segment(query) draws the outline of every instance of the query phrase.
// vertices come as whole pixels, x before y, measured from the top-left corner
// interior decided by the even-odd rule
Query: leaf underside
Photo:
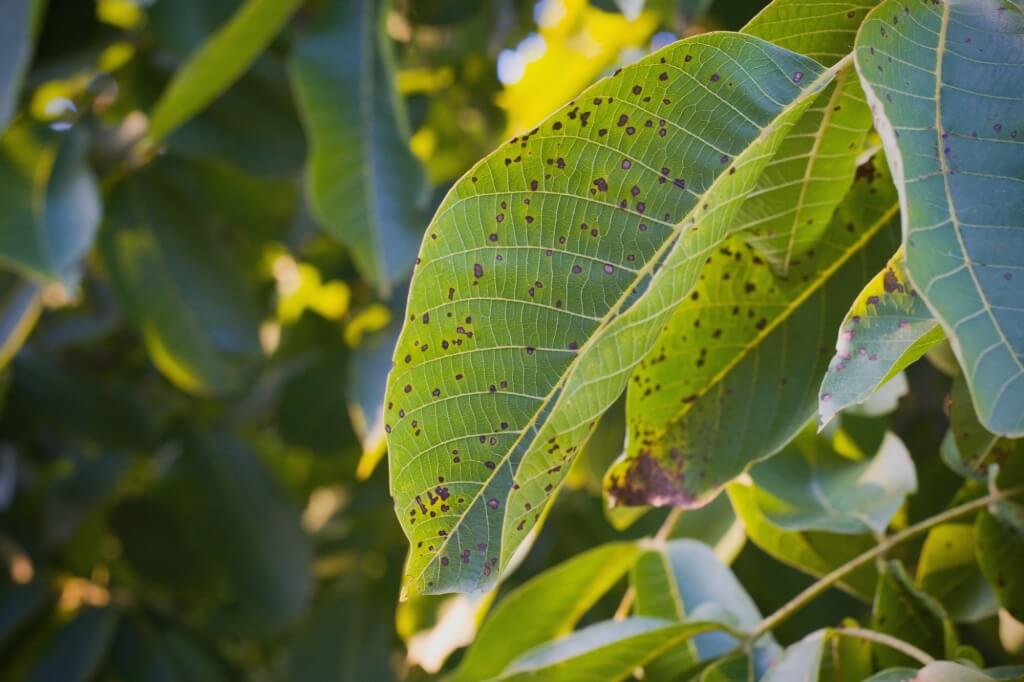
[[[599,417],[622,391],[630,370],[648,350],[675,305],[689,292],[707,255],[729,233],[738,198],[749,191],[786,132],[833,76],[815,62],[751,37],[711,33],[674,44],[594,85],[528,135],[514,139],[476,166],[454,186],[429,227],[411,286],[406,325],[397,347],[386,405],[392,491],[400,521],[411,543],[405,588],[425,593],[489,587],[533,526]]]

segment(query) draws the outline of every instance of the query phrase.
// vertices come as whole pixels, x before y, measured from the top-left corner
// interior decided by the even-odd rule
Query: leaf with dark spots
[[[414,356],[413,363],[398,362],[388,380],[390,482],[397,513],[413,546],[406,568],[406,590],[431,593],[486,588],[495,582],[541,515],[598,418],[622,392],[631,370],[650,349],[659,330],[695,284],[707,252],[729,234],[739,198],[748,193],[787,131],[834,76],[809,59],[748,36],[710,33],[673,44],[585,90],[579,101],[603,100],[589,126],[555,131],[552,123],[566,120],[574,104],[554,113],[515,153],[523,161],[506,166],[512,144],[484,159],[451,189],[428,230],[438,238],[424,241],[410,291],[408,312],[452,322],[426,325],[406,324],[395,357]],[[446,476],[454,493],[467,501],[434,518],[408,514],[437,472]],[[474,548],[483,541],[488,551],[470,550],[467,562],[440,563],[456,546]],[[616,124],[625,115],[634,124],[648,113],[665,127],[638,126],[633,134]],[[627,90],[639,82],[654,99],[640,112]],[[480,317],[471,339],[460,336],[455,321],[467,314]],[[659,182],[663,166],[687,173],[685,186]],[[508,204],[498,243],[488,239],[502,202]],[[723,75],[733,85],[709,96],[710,74]],[[643,202],[618,205],[634,185],[640,188]],[[586,176],[553,168],[558,158],[570,169],[589,169]],[[416,543],[446,533],[432,551]],[[661,58],[672,78],[656,80]],[[487,388],[503,379],[509,387],[492,392]],[[459,465],[451,462],[453,448],[461,450]],[[796,70],[805,73],[799,85],[790,78]],[[445,350],[441,340],[464,341]],[[686,53],[701,56],[685,64]],[[596,234],[578,228],[585,221]]]
[[[978,562],[985,577],[995,591],[1001,605],[1017,620],[1024,620],[1024,575],[1020,570],[1024,563],[1024,506],[1014,502],[1001,502],[979,513],[975,525],[975,533],[978,550]]]
[[[1024,80],[1024,8],[1019,3],[996,0],[913,2],[885,0],[867,16],[857,37],[855,59],[900,196],[907,270],[915,288],[942,325],[964,373],[981,423],[992,433],[1013,437],[1024,436],[1024,287],[1016,280],[1024,267],[1024,160],[1018,135],[1024,116],[1021,84]]]
[[[628,482],[640,457],[658,460],[659,484],[656,497],[646,500],[637,494],[620,502],[700,506],[753,463],[778,451],[806,425],[816,409],[819,385],[826,368],[834,331],[868,274],[878,270],[896,246],[898,203],[888,178],[880,175],[874,182],[858,181],[837,211],[821,244],[799,257],[786,277],[780,276],[738,236],[709,254],[696,290],[700,296],[679,306],[652,348],[634,372],[627,394],[627,457],[610,471],[608,480],[624,490],[644,488]],[[677,485],[677,495],[670,495],[663,489],[666,481]]]
[[[872,629],[900,639],[937,658],[953,658],[957,647],[956,633],[943,608],[935,599],[921,591],[914,585],[899,560],[886,563],[880,575],[872,613]],[[893,667],[915,663],[907,655],[881,645],[873,645],[875,657],[881,667]]]
[[[944,332],[914,288],[906,273],[904,254],[902,247],[858,295],[841,325],[836,343],[836,353],[830,363],[819,393],[819,422],[823,427],[842,409],[865,401],[897,374],[945,339]]]

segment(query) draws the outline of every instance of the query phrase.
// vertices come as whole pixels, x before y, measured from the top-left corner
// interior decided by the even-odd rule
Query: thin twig
[[[994,493],[958,506],[920,522],[888,537],[885,541],[844,564],[818,580],[761,622],[748,636],[747,643],[752,642],[782,623],[812,600],[852,572],[881,556],[897,545],[934,527],[996,502],[1024,493],[1024,486]]]
[[[916,660],[924,665],[934,662],[934,658],[920,649],[905,641],[887,634],[868,629],[852,627],[845,627],[841,628],[831,628],[830,631],[842,636],[847,636],[874,642],[898,651]]]

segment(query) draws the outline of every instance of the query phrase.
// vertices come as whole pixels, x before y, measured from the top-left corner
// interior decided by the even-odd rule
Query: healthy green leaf
[[[743,521],[749,539],[760,548],[780,561],[810,575],[820,577],[874,546],[873,539],[867,535],[852,536],[812,531],[800,532],[784,530],[767,520],[759,508],[755,487],[733,482],[726,489],[739,518]],[[837,584],[840,588],[865,601],[869,601],[874,593],[876,582],[876,573],[873,567],[867,566],[855,571]]]
[[[34,28],[42,3],[37,0],[10,0],[4,3],[4,19],[0,27],[0,135],[2,135],[17,106],[23,76],[31,57]]]
[[[578,555],[532,579],[502,599],[487,618],[459,667],[448,682],[486,679],[498,675],[507,664],[532,648],[569,633],[585,612],[623,577],[636,560],[638,552],[636,545],[629,543],[611,543]]]
[[[696,614],[702,614],[700,619],[710,621],[708,607],[713,607],[723,615],[722,622],[738,630],[752,630],[763,619],[756,605],[727,566],[722,563],[711,548],[696,540],[680,539],[646,551],[637,560],[631,576],[636,595],[635,615],[678,621],[697,618]],[[700,661],[718,657],[730,651],[738,644],[734,638],[724,633],[709,633],[698,636],[651,664],[670,677],[670,671],[684,669]],[[757,661],[770,660],[779,649],[774,640],[769,636],[760,641],[755,651]]]
[[[700,622],[674,623],[658,619],[638,617],[617,621],[604,621],[578,631],[562,639],[534,649],[510,664],[498,679],[503,680],[595,680],[617,681],[625,679],[637,668],[699,634],[724,629],[720,623]]]
[[[76,287],[80,260],[91,247],[98,228],[102,209],[96,182],[87,164],[88,139],[84,132],[77,130],[61,135],[42,130],[29,123],[22,122],[7,131],[0,142],[0,203],[5,209],[0,218],[0,258],[27,277],[36,280],[58,280],[70,288]]]
[[[148,135],[150,140],[161,140],[206,107],[240,77],[271,42],[300,4],[302,0],[247,0],[244,4],[218,32],[212,37],[177,71],[152,111]]]
[[[424,220],[416,208],[415,195],[423,188],[423,172],[408,148],[409,129],[403,106],[394,95],[390,39],[382,27],[388,4],[371,0],[331,3],[315,27],[297,44],[291,67],[292,80],[311,146],[305,175],[311,203],[323,228],[348,246],[360,270],[387,297],[393,285],[405,278],[412,267]]]
[[[786,648],[782,654],[768,670],[763,677],[763,682],[789,682],[795,680],[803,680],[809,682],[814,682],[819,679],[819,675],[823,660],[825,647],[828,639],[828,633],[824,630],[819,630],[808,635],[796,643]]]
[[[944,332],[915,290],[906,272],[902,247],[889,261],[885,268],[869,282],[857,297],[840,328],[836,351],[821,386],[819,402],[820,426],[827,424],[840,410],[867,400],[896,375],[946,338]]]
[[[890,561],[880,574],[872,614],[872,629],[905,641],[937,658],[953,657],[957,647],[956,633],[944,610],[938,602],[915,587],[899,561]],[[914,661],[905,654],[876,643],[873,647],[876,659],[881,667],[895,667]]]
[[[905,3],[899,0],[887,0],[869,14],[858,35],[855,57],[900,194],[908,271],[916,289],[942,323],[967,378],[980,419],[992,433],[1024,436],[1024,289],[1019,280],[1024,262],[1024,157],[1020,152],[1019,121],[1024,114],[1020,85],[1024,78],[1024,11],[1018,3],[988,0]]]
[[[853,182],[856,162],[871,124],[871,116],[851,62],[838,72],[835,79],[793,128],[760,178],[757,186],[740,208],[737,220],[748,232],[747,242],[781,274],[786,274],[797,257],[808,257],[807,253],[824,235],[833,214]],[[744,33],[762,38],[830,66],[850,53],[860,22],[877,0],[861,0],[847,4],[846,11],[837,11],[835,4],[775,0],[742,29]]]
[[[707,254],[728,234],[739,198],[746,194],[788,130],[833,75],[812,61],[751,37],[711,33],[674,44],[597,83],[531,133],[513,140],[485,159],[453,187],[428,230],[410,292],[408,314],[388,386],[387,423],[392,491],[400,519],[413,547],[406,568],[406,589],[424,592],[479,589],[492,585],[540,516],[599,417],[621,393],[631,369],[646,353],[673,309],[693,287]]]
[[[968,524],[945,524],[933,528],[929,533],[921,550],[916,573],[917,585],[940,602],[955,622],[976,622],[995,614],[999,606],[995,595],[980,571],[976,554],[974,528]]]
[[[248,366],[260,351],[258,335],[259,308],[235,260],[219,245],[211,242],[203,224],[203,216],[193,197],[194,188],[179,184],[168,167],[159,165],[128,178],[115,189],[109,200],[109,229],[103,235],[103,252],[117,289],[129,313],[141,333],[154,364],[173,383],[184,390],[202,394],[225,394],[240,389]]]
[[[733,240],[713,254],[688,302],[680,306],[630,381],[627,406],[629,422],[627,457],[608,473],[612,495],[621,503],[694,506],[706,503],[722,486],[754,462],[774,454],[804,427],[816,408],[819,384],[828,360],[822,351],[832,343],[832,336],[852,298],[895,248],[897,201],[887,177],[881,172],[862,174],[834,216],[825,239],[784,278],[774,273],[749,247]]]
[[[767,521],[785,530],[794,531],[814,530],[848,534],[883,533],[907,496],[917,490],[917,480],[912,459],[902,441],[892,433],[887,433],[877,452],[871,456],[855,461],[836,453],[827,440],[806,431],[774,457],[753,467],[749,473],[755,484],[754,493],[757,505]]]
[[[1003,607],[1018,621],[1024,620],[1024,572],[1020,571],[1024,563],[1024,506],[1013,502],[1000,502],[979,513],[975,527],[979,563],[983,573],[995,591]]]

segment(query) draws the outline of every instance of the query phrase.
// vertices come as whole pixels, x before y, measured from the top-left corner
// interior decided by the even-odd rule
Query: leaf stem
[[[1024,493],[1024,486],[993,493],[958,506],[924,520],[888,537],[887,539],[824,576],[766,618],[747,637],[748,644],[753,642],[782,623],[818,596],[852,572],[881,556],[897,545],[926,531],[935,526],[952,520],[993,503]]]
[[[905,641],[884,633],[868,629],[853,627],[845,627],[841,628],[830,628],[830,631],[841,636],[847,636],[874,642],[898,651],[912,658],[924,665],[932,663],[935,659],[925,652]]]

